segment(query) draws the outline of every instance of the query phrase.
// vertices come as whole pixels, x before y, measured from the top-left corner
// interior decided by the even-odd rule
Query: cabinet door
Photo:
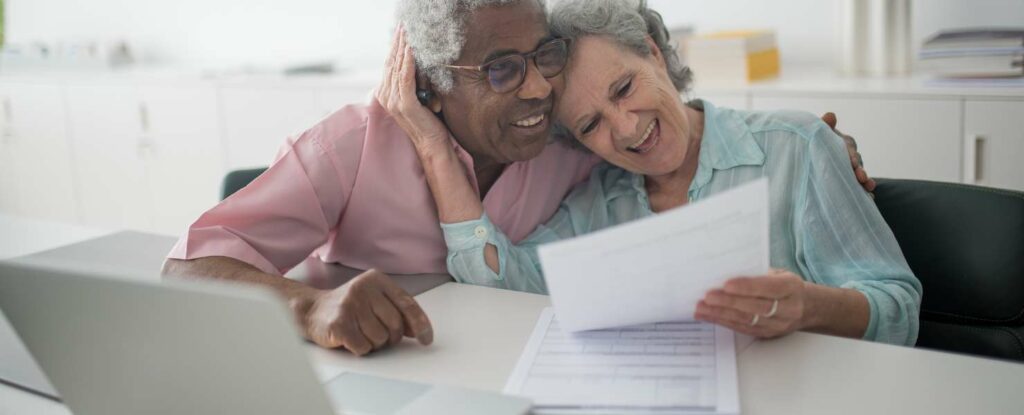
[[[148,174],[150,195],[153,202],[153,230],[160,233],[178,235],[202,213],[218,202],[219,184],[226,171],[223,144],[220,133],[217,94],[216,88],[212,86],[144,86],[139,89],[144,118],[143,129],[145,162]]]
[[[1,131],[5,155],[1,156],[14,180],[2,186],[13,200],[10,211],[19,215],[66,222],[77,222],[76,202],[72,174],[72,157],[65,124],[66,120],[62,90],[58,85],[44,84],[4,84],[2,116],[4,123]]]
[[[918,179],[952,182],[960,182],[961,147],[960,130],[961,103],[956,100],[922,100],[869,97],[788,97],[759,95],[755,93],[751,101],[754,110],[768,110],[787,109],[807,111],[817,116],[829,111],[837,113],[839,130],[855,137],[869,174],[874,177]]]
[[[67,95],[71,135],[80,194],[83,222],[89,225],[107,228],[122,228],[150,230],[152,222],[151,217],[152,203],[147,185],[146,170],[142,155],[145,150],[142,127],[144,109],[140,105],[135,87],[116,85],[72,85],[67,88]]]
[[[965,105],[964,170],[964,182],[969,183],[1024,191],[1024,101],[967,101]]]
[[[232,86],[222,89],[222,93],[228,160],[228,167],[233,170],[242,168],[265,167],[269,165],[289,135],[296,134],[310,127],[321,118],[321,112],[316,109],[313,90],[270,88],[245,88]]]
[[[11,214],[19,214],[20,210],[18,193],[19,189],[18,184],[19,180],[17,166],[18,155],[14,139],[13,127],[10,123],[11,113],[11,101],[8,90],[9,86],[5,84],[0,84],[0,212]]]

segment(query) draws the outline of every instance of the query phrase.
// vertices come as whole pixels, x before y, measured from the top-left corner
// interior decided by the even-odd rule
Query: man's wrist
[[[309,320],[309,315],[315,307],[317,301],[327,292],[308,286],[304,286],[286,293],[288,304],[296,319],[305,332],[307,328]]]

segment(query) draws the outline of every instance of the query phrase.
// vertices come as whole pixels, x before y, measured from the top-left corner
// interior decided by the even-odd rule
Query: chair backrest
[[[987,356],[1024,361],[1024,193],[968,185],[910,180],[880,179],[875,193],[877,206],[894,233],[910,266],[923,285],[921,328],[917,346]]]
[[[264,172],[268,168],[256,168],[252,169],[238,170],[230,172],[226,175],[222,183],[221,200],[225,199],[247,185]]]

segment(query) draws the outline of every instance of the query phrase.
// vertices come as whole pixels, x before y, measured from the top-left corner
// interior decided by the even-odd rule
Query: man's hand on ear
[[[836,128],[837,124],[837,118],[835,114],[831,112],[827,112],[821,117],[824,122],[831,127],[836,134],[843,138],[849,154],[852,167],[856,178],[861,185],[869,194],[873,199],[874,195],[873,192],[876,186],[876,182],[869,176],[864,168],[862,157],[858,150],[857,143],[853,137],[843,133]]]
[[[426,106],[417,98],[417,75],[416,66],[411,47],[406,43],[404,30],[400,26],[396,31],[391,50],[385,65],[384,79],[376,92],[376,98],[383,108],[391,115],[410,138],[421,157],[437,151],[450,151],[450,133],[448,129],[428,106],[436,103],[428,98]]]

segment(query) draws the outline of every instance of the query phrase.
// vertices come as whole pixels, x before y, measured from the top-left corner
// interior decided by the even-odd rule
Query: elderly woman
[[[555,216],[518,244],[513,244],[485,216],[460,166],[438,167],[437,159],[447,151],[442,141],[416,143],[438,206],[449,251],[448,269],[460,282],[544,293],[546,288],[536,254],[537,245],[590,232],[678,207],[761,177],[770,178],[771,234],[771,264],[775,269],[770,275],[738,277],[707,293],[695,312],[695,317],[759,337],[775,337],[801,330],[907,345],[916,343],[921,286],[910,270],[888,226],[849,169],[849,160],[840,137],[813,115],[793,112],[749,112],[720,108],[703,101],[683,102],[680,95],[690,84],[690,71],[679,63],[659,14],[647,8],[644,1],[612,0],[564,0],[553,5],[550,20],[554,34],[571,42],[572,54],[564,74],[564,91],[555,112],[564,139],[592,151],[607,161],[565,199]]]

